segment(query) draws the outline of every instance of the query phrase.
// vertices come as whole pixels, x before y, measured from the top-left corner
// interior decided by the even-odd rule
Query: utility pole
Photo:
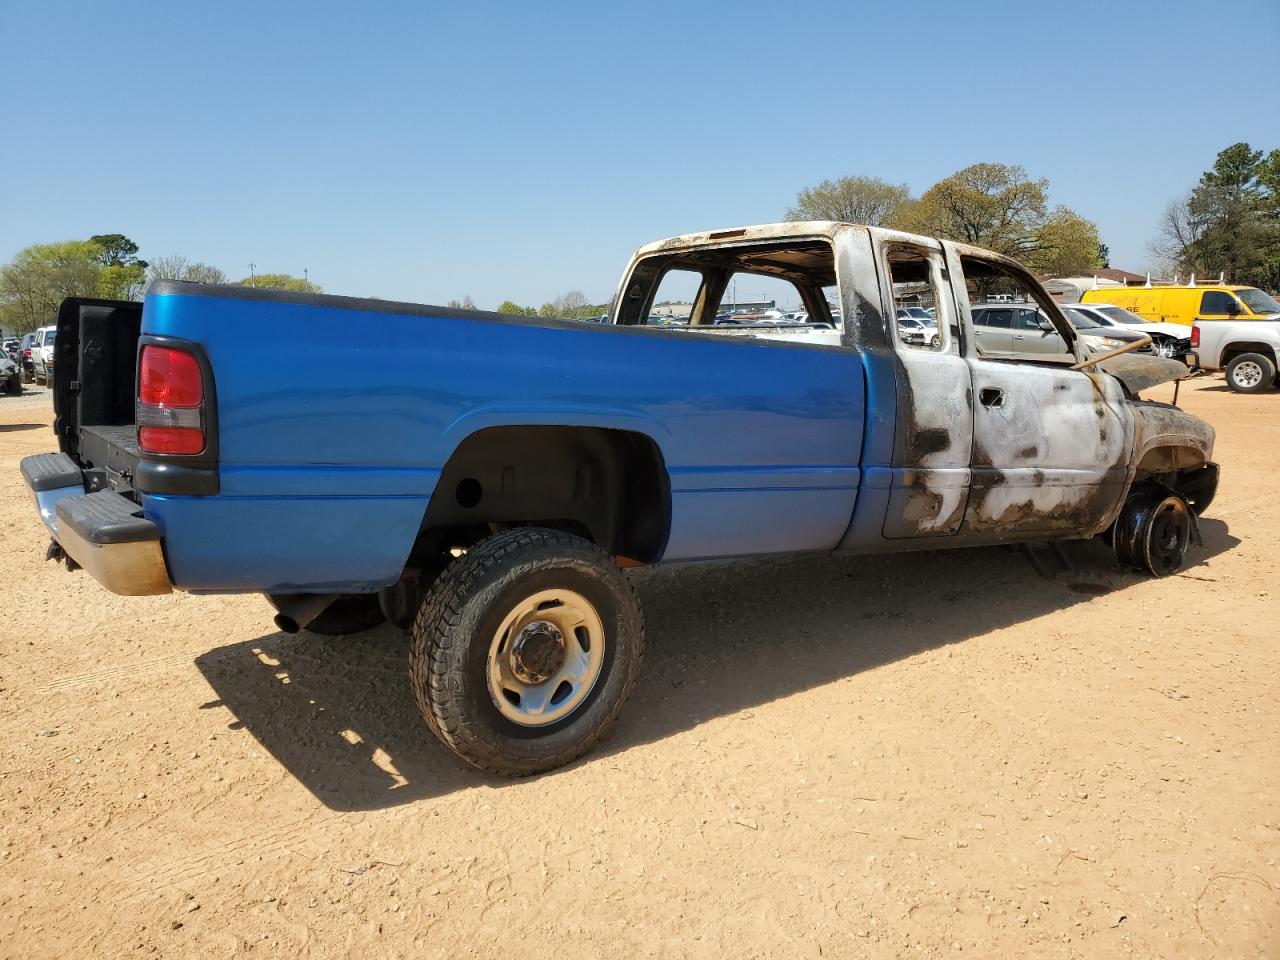
[[[304,282],[309,288],[309,276],[308,269],[304,266]]]
[[[256,287],[256,280],[254,272],[255,270],[256,264],[251,261],[248,265],[250,272],[250,287]]]

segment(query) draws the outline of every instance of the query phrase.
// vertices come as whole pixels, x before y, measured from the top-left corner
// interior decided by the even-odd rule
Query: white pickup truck
[[[1277,375],[1280,364],[1280,319],[1265,320],[1199,320],[1192,326],[1191,349],[1198,354],[1200,366],[1207,370],[1225,370],[1227,383],[1232,390],[1244,393],[1258,393],[1280,385]]]

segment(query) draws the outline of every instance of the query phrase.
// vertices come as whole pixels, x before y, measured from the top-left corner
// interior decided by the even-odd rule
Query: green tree
[[[1032,268],[1052,272],[1074,272],[1098,266],[1099,242],[1095,225],[1061,205],[1049,211],[1047,179],[1031,180],[1022,166],[980,162],[963,169],[929,188],[919,199],[900,206],[888,225],[910,232],[973,244],[1020,260]]]
[[[510,300],[506,300],[501,303],[497,309],[498,313],[513,315],[525,315],[536,316],[538,311],[534,308],[527,308],[519,305]]]
[[[92,235],[89,240],[100,248],[99,260],[103,266],[141,264],[144,269],[147,263],[138,259],[137,255],[139,246],[123,234]]]
[[[1056,207],[1039,227],[1036,233],[1037,247],[1022,257],[1028,266],[1042,273],[1063,276],[1085,274],[1105,264],[1101,256],[1106,247],[1100,241],[1096,225],[1064,207]]]
[[[1151,249],[1165,261],[1168,270],[1205,275],[1224,273],[1231,281],[1273,288],[1280,286],[1280,149],[1265,153],[1238,142],[1222,150],[1186,198],[1168,205]]]
[[[309,293],[321,293],[323,288],[307,279],[281,273],[276,274],[259,274],[237,281],[238,285],[257,288]]]
[[[816,186],[803,189],[797,195],[795,205],[786,211],[787,221],[828,220],[879,226],[888,224],[900,207],[910,200],[910,192],[905,184],[890,184],[878,178],[862,176],[847,176],[834,180],[824,180]]]
[[[104,267],[100,258],[102,248],[90,241],[68,241],[59,243],[36,244],[19,251],[10,263],[0,268],[0,322],[21,332],[54,322],[59,304],[67,296],[97,296]]]
[[[99,277],[97,295],[104,298],[118,300],[138,300],[142,298],[147,283],[146,274],[147,264],[141,261],[133,263],[113,263],[103,267]]]
[[[99,251],[97,258],[103,269],[99,277],[97,295],[104,298],[122,300],[140,300],[145,289],[147,262],[138,258],[138,245],[125,235],[116,233],[91,236],[89,242],[95,245]]]

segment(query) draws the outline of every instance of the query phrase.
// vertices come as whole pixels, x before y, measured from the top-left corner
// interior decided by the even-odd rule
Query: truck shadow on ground
[[[1118,570],[1106,545],[1096,541],[1065,545],[1075,569],[1049,581],[1039,576],[1017,549],[1004,547],[897,555],[791,558],[641,572],[636,578],[648,625],[646,661],[640,683],[611,740],[579,762],[584,763],[695,727],[708,719],[760,705],[931,649],[961,642],[1139,583],[1141,576]],[[351,637],[274,634],[212,650],[195,662],[219,698],[200,708],[226,708],[233,714],[232,729],[245,729],[328,808],[345,811],[379,809],[483,785],[494,787],[518,783],[472,771],[437,742],[420,719],[408,683],[406,635],[385,626]],[[1206,562],[1239,544],[1220,520],[1203,520],[1204,547],[1194,548],[1181,578],[1212,581]],[[1150,615],[1134,609],[1134,626]]]

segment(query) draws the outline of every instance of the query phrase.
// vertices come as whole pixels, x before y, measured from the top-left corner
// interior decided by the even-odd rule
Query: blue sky
[[[219,266],[238,279],[253,261],[260,272],[308,272],[328,292],[436,303],[469,294],[489,309],[505,298],[535,305],[573,288],[606,301],[632,248],[656,238],[694,230],[779,220],[799,189],[825,178],[861,173],[908,184],[915,192],[978,160],[1015,163],[1050,181],[1051,198],[1096,221],[1116,266],[1142,269],[1160,212],[1231,142],[1280,148],[1280,5],[1273,0],[1213,3],[775,3],[515,4],[31,2],[6,3],[0,76],[6,93],[0,128],[0,262],[30,243],[123,231],[141,245],[143,257],[178,253]]]

